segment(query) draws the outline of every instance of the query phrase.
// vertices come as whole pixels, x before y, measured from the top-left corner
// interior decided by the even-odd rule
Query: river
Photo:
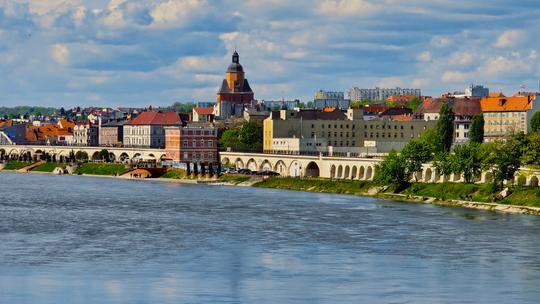
[[[413,203],[405,203],[364,197],[242,187],[210,186],[78,176],[63,176],[9,173],[0,173],[0,303],[190,303],[213,302],[246,303],[537,303],[540,295],[538,286],[540,273],[540,217]]]

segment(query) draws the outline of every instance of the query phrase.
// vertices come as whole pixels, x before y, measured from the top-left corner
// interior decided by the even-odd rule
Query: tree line
[[[466,183],[474,183],[481,174],[486,171],[491,173],[493,190],[502,189],[506,180],[512,180],[522,165],[526,165],[533,170],[540,170],[540,113],[534,121],[536,125],[532,129],[530,134],[526,135],[522,132],[508,135],[502,140],[498,140],[488,144],[484,143],[484,119],[483,114],[474,116],[469,131],[469,144],[457,145],[452,149],[454,130],[453,114],[450,108],[445,102],[439,112],[439,119],[435,130],[427,130],[421,138],[416,141],[412,139],[399,154],[393,149],[382,162],[375,166],[374,182],[381,184],[405,184],[412,180],[419,183],[419,174],[422,169],[422,164],[431,162],[437,175],[443,176],[452,174],[461,175]]]

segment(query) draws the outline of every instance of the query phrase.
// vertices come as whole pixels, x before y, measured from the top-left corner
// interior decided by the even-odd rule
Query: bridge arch
[[[432,170],[433,169],[429,168],[426,170],[424,182],[428,183],[431,182],[432,178]]]
[[[350,171],[350,167],[347,165],[345,168],[344,176],[343,177],[344,179],[348,179],[349,177]]]
[[[341,165],[339,165],[338,170],[337,176],[338,178],[342,178],[343,172],[343,166]]]
[[[258,167],[256,162],[255,159],[252,158],[248,160],[247,165],[246,164],[247,169],[249,169],[253,171],[258,171]]]
[[[224,167],[225,166],[227,165],[231,163],[230,162],[229,158],[225,157],[221,159],[221,163]]]
[[[373,176],[373,169],[370,165],[367,169],[366,178],[366,180],[371,180]]]
[[[235,167],[238,169],[244,169],[244,163],[242,159],[241,158],[237,158],[234,163]]]
[[[351,180],[354,180],[357,176],[357,170],[358,172],[357,166],[353,166],[351,176]]]
[[[305,176],[308,177],[319,177],[320,175],[320,171],[319,167],[316,163],[312,161],[313,162],[308,163],[307,167],[306,165]]]
[[[331,178],[335,178],[337,173],[336,168],[337,167],[333,164],[332,163],[330,174]]]
[[[293,177],[297,177],[301,176],[301,170],[302,170],[300,161],[295,160],[293,161],[292,161],[289,167],[289,176]]]
[[[361,166],[359,170],[358,178],[359,180],[363,180],[365,176],[365,167],[363,166]]]
[[[278,173],[283,176],[284,175],[286,175],[288,171],[288,169],[285,163],[281,160],[279,160],[276,164],[273,171]]]
[[[539,179],[535,176],[532,176],[529,185],[530,183],[530,187],[531,186],[537,187],[539,183]]]
[[[272,171],[273,167],[271,162],[267,159],[265,159],[261,164],[259,172],[260,171]]]

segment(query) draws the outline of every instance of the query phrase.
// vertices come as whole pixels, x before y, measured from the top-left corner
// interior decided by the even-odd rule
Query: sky
[[[102,106],[119,107],[168,106],[175,102],[200,101],[216,101],[218,91],[236,46],[248,80],[258,100],[299,99],[305,102],[313,100],[314,93],[319,90],[347,92],[353,86],[361,88],[384,87],[421,88],[424,95],[436,96],[453,91],[463,91],[472,83],[489,87],[490,91],[513,95],[525,84],[527,91],[538,91],[540,83],[539,30],[540,2],[536,0],[310,0],[150,0],[0,0],[0,106],[28,105],[33,106],[71,107]]]

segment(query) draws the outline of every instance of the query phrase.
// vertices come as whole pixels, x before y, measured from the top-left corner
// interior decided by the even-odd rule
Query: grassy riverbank
[[[125,165],[121,164],[108,164],[88,163],[84,163],[75,173],[87,174],[96,175],[113,175],[113,173],[121,174],[126,172],[130,170],[125,168]]]
[[[159,177],[161,178],[176,179],[180,179],[184,178],[184,172],[180,170],[176,169],[171,169],[166,173]]]
[[[3,168],[2,170],[16,170],[21,168],[27,165],[33,164],[31,163],[33,162],[16,161],[12,161],[11,164],[8,165]]]
[[[49,163],[46,163],[39,166],[29,171],[42,172],[53,172],[55,168],[59,167],[64,168],[69,164],[64,163],[60,163],[53,162]]]
[[[495,201],[494,199],[500,191],[492,192],[490,184],[474,184],[454,183],[448,182],[437,184],[426,184],[422,183],[400,186],[391,186],[383,193],[378,192],[381,187],[369,181],[353,181],[347,180],[335,181],[331,181],[327,179],[313,178],[270,178],[257,183],[252,186],[257,187],[296,190],[315,192],[332,193],[375,196],[395,198],[394,194],[402,192],[404,195],[417,196],[429,198],[434,198],[439,201],[454,200],[459,200],[464,201],[467,196],[472,196],[472,202],[487,203],[495,202],[501,204],[532,207],[540,207],[540,188],[536,187],[510,187],[513,193],[508,197],[501,201]],[[405,196],[400,199],[404,200]]]

